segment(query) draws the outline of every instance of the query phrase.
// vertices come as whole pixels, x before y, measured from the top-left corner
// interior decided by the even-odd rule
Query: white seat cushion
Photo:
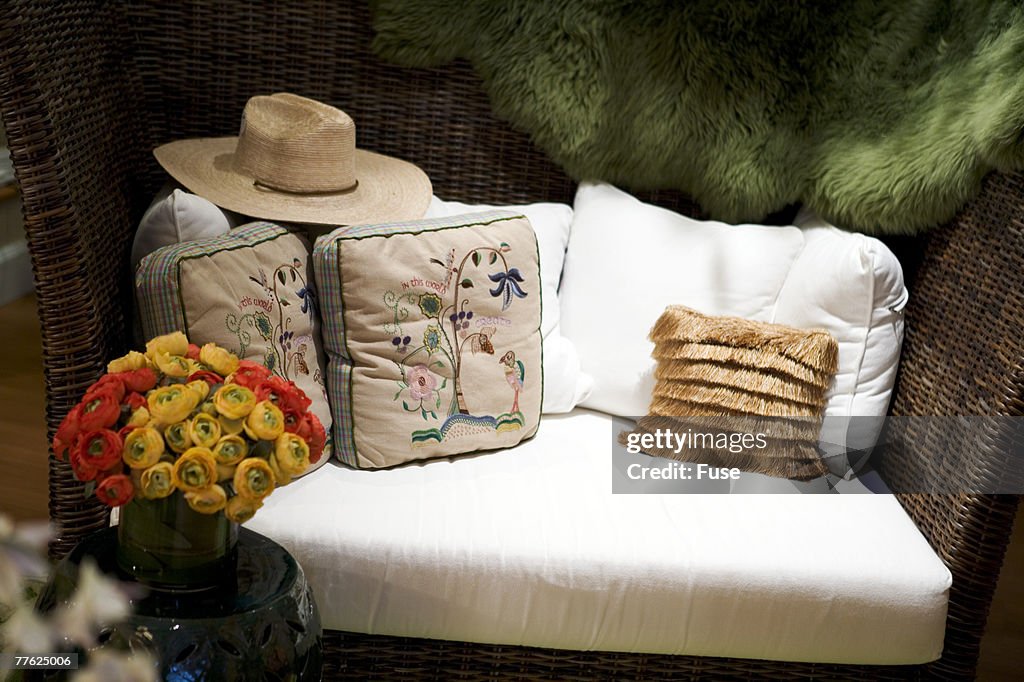
[[[941,655],[950,575],[892,495],[611,495],[612,418],[579,409],[568,415],[544,417],[537,437],[509,451],[430,462],[381,471],[359,471],[332,464],[274,493],[248,526],[283,544],[301,563],[314,590],[325,628],[366,633],[587,650],[646,652],[820,662],[898,664],[930,661]]]

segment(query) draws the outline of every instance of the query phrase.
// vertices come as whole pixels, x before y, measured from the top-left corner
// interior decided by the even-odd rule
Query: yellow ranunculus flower
[[[304,439],[295,434],[286,432],[280,435],[275,441],[274,456],[282,470],[291,476],[301,475],[309,468],[310,464],[308,446]]]
[[[213,484],[217,480],[216,461],[208,448],[198,447],[192,447],[181,454],[174,464],[172,472],[175,486],[185,492],[196,492]]]
[[[194,362],[183,356],[172,355],[165,353],[156,353],[153,359],[159,371],[170,377],[181,378],[189,376],[194,370]]]
[[[157,422],[170,425],[186,419],[198,403],[193,392],[181,384],[172,384],[149,392],[147,396],[148,407],[150,414]]]
[[[242,386],[235,384],[225,384],[214,394],[213,402],[220,415],[232,420],[241,419],[250,414],[256,404],[256,398],[252,391]]]
[[[237,466],[233,480],[234,488],[238,495],[253,500],[261,500],[271,493],[275,486],[275,476],[267,461],[257,457],[251,457],[241,461]]]
[[[178,331],[170,334],[159,336],[149,341],[146,345],[146,351],[145,355],[154,362],[156,362],[156,356],[161,353],[173,356],[183,356],[187,355],[189,342],[184,333]]]
[[[220,424],[216,418],[208,414],[200,412],[193,417],[189,427],[189,431],[192,441],[195,445],[212,449],[217,443],[221,435],[221,429]]]
[[[243,431],[244,419],[229,419],[221,414],[218,418],[218,420],[221,424],[222,434],[229,435],[235,435],[239,434]]]
[[[136,351],[130,351],[129,353],[108,363],[107,368],[107,373],[116,373],[136,370],[147,366],[147,361],[145,355]]]
[[[173,478],[173,465],[169,462],[161,461],[146,469],[142,469],[139,488],[146,499],[159,499],[171,495],[175,490]]]
[[[196,380],[187,383],[186,386],[197,395],[198,403],[202,403],[207,397],[211,386],[204,380]]]
[[[145,406],[141,406],[133,411],[127,423],[128,426],[137,427],[141,427],[147,425],[150,419],[150,415],[148,410]]]
[[[254,439],[261,440],[274,440],[284,432],[285,423],[284,416],[280,409],[270,401],[265,400],[258,402],[246,418],[244,429],[247,434]]]
[[[271,454],[268,459],[268,463],[275,476],[275,482],[278,487],[286,485],[290,483],[292,479],[291,475],[282,469],[274,454]]]
[[[130,467],[134,469],[141,469],[149,467],[156,463],[164,451],[164,441],[159,432],[151,427],[141,427],[132,430],[125,438],[122,453],[122,459]]]
[[[234,474],[236,469],[236,465],[226,465],[217,463],[217,478],[218,482],[229,480],[233,481]]]
[[[226,491],[219,485],[213,484],[208,487],[198,491],[185,493],[184,496],[190,507],[197,512],[205,514],[213,514],[219,511],[225,507],[227,502]]]
[[[225,435],[217,442],[213,449],[213,454],[218,463],[222,465],[233,465],[245,458],[248,453],[248,445],[244,439],[237,435]]]
[[[199,358],[200,362],[206,365],[214,372],[224,377],[233,373],[237,368],[239,364],[239,360],[237,356],[225,349],[220,347],[213,343],[207,343],[201,348]]]
[[[236,523],[244,523],[250,519],[262,505],[262,501],[249,499],[240,495],[236,495],[228,501],[224,511],[227,518]]]
[[[167,427],[164,431],[164,437],[171,450],[177,453],[182,453],[193,445],[190,430],[190,421],[181,421]]]
[[[145,499],[141,487],[141,477],[143,469],[129,469],[129,476],[132,482],[133,488],[133,499]]]

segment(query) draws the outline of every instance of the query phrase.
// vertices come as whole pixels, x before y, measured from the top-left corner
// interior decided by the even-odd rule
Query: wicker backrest
[[[13,0],[0,17],[0,105],[22,189],[43,333],[50,433],[110,357],[125,350],[130,336],[128,255],[133,227],[163,175],[149,153],[156,144],[187,136],[235,134],[243,105],[251,94],[287,90],[339,105],[355,118],[360,146],[412,160],[427,171],[439,195],[471,201],[571,200],[573,184],[519,133],[493,118],[478,79],[466,63],[435,70],[409,70],[381,63],[369,52],[369,16],[364,2],[290,0],[269,5],[245,2],[65,2],[55,6]],[[925,250],[907,311],[908,334],[894,410],[898,414],[1020,414],[1024,273],[1024,183],[1020,176],[996,175],[988,179],[982,197],[928,241],[903,242],[903,253]],[[1017,498],[972,496],[904,496],[901,500],[955,575],[945,656],[928,670],[960,675],[973,669],[978,643],[1009,534]],[[63,530],[53,552],[65,553],[79,537],[106,523],[105,509],[83,497],[66,464],[51,462],[50,511]],[[927,459],[895,455],[885,462],[885,475],[895,482],[912,479],[928,467]],[[967,443],[980,470],[1000,465],[999,443]],[[640,195],[695,216],[697,208],[675,192]]]
[[[128,34],[123,13],[99,3],[14,3],[0,10],[0,87],[3,118],[22,195],[26,231],[35,274],[37,301],[41,323],[47,398],[47,419],[51,432],[105,365],[105,358],[125,347],[130,280],[124,265],[131,248],[131,236],[147,193],[138,181],[148,162],[141,129],[138,74],[131,68],[130,43],[110,36]],[[106,524],[107,513],[93,500],[85,500],[67,465],[51,460],[50,510],[52,518],[68,530],[54,549],[67,552],[78,537]]]

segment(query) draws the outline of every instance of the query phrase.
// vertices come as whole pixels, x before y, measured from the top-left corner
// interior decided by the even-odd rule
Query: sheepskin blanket
[[[1008,0],[840,0],[836,2],[589,0],[494,0],[457,3],[446,0],[373,0],[376,51],[387,59],[409,66],[436,66],[460,57],[470,60],[483,79],[497,114],[521,129],[574,177],[607,180],[633,189],[676,188],[688,192],[715,217],[729,222],[755,220],[797,202],[808,204],[834,223],[871,233],[915,233],[947,220],[976,191],[985,172],[1024,168],[1024,4]]]

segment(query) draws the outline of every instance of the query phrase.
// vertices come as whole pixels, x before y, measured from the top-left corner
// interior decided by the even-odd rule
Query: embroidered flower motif
[[[292,345],[292,341],[294,337],[294,332],[290,331],[285,331],[279,336],[278,340],[281,347],[287,351],[291,349]]]
[[[502,296],[502,311],[508,309],[512,302],[513,295],[519,298],[523,298],[527,295],[519,285],[524,279],[517,268],[512,268],[505,272],[501,272],[489,275],[489,279],[498,285],[489,291],[492,297]]]
[[[439,328],[435,325],[429,325],[424,334],[423,343],[427,350],[432,353],[439,348],[441,340],[441,333]]]
[[[269,340],[273,334],[273,325],[268,315],[262,312],[257,312],[254,317],[254,323],[257,330],[265,340]]]
[[[314,291],[309,286],[302,286],[296,294],[302,302],[301,307],[301,312],[309,314],[311,318],[313,317],[316,309],[316,296]]]
[[[442,302],[440,297],[433,293],[425,293],[420,296],[419,301],[419,306],[422,313],[426,316],[432,318],[437,316],[441,310]]]
[[[411,342],[411,336],[396,336],[392,338],[391,342],[397,353],[405,353],[408,349],[408,347]]]
[[[409,371],[406,378],[412,398],[421,401],[431,397],[435,390],[437,385],[436,379],[425,364],[419,364],[412,367]]]

